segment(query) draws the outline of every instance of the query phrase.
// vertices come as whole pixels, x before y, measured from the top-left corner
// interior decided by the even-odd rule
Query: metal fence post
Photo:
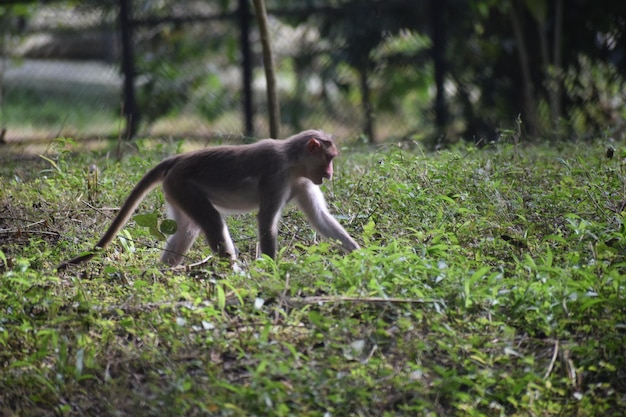
[[[124,79],[123,84],[123,112],[126,119],[126,123],[125,138],[130,139],[136,134],[139,120],[139,112],[135,98],[134,83],[135,74],[134,61],[134,53],[132,41],[133,22],[131,18],[132,14],[132,0],[120,0],[119,5],[119,20],[121,36],[122,57],[122,61],[121,65]]]
[[[445,57],[446,39],[444,13],[446,7],[445,0],[431,0],[432,14],[432,46],[431,50],[434,66],[434,74],[436,90],[435,105],[435,120],[438,134],[442,134],[447,126],[447,110],[445,94],[444,82],[446,70],[446,62]]]
[[[239,0],[239,4],[238,8],[239,14],[240,38],[242,58],[241,62],[242,70],[243,107],[244,117],[245,135],[249,138],[254,135],[253,120],[254,115],[252,95],[252,63],[250,41],[249,32],[250,34],[250,14],[249,5],[247,0]]]

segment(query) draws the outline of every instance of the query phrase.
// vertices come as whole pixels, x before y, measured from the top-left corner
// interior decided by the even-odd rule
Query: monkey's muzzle
[[[332,180],[333,172],[333,166],[332,162],[330,162],[327,167],[324,173],[323,177],[330,180],[331,178]]]

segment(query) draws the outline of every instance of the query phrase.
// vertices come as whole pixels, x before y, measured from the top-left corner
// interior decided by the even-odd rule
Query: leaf
[[[324,317],[318,312],[320,311],[310,310],[308,313],[308,318],[311,323],[322,330],[325,330],[327,327]]]
[[[548,3],[543,0],[525,0],[525,4],[531,15],[535,18],[537,22],[541,23],[545,23],[547,14],[547,5]]]
[[[268,364],[267,360],[263,360],[265,359],[261,360],[256,370],[257,374],[262,374],[264,373],[266,369]]]
[[[216,285],[217,300],[218,306],[220,310],[224,310],[226,303],[226,297],[224,289],[221,285]]]
[[[149,231],[150,235],[158,239],[159,240],[165,240],[165,238],[164,234],[160,232],[160,231],[156,225],[149,227]]]
[[[138,214],[134,216],[133,215],[133,219],[139,226],[143,227],[152,228],[152,227],[157,228],[158,219],[158,215],[155,213],[144,213],[142,214]]]
[[[40,154],[39,157],[43,159],[52,165],[53,168],[60,174],[62,173],[61,169],[59,167],[56,162],[49,158],[45,156]]]
[[[473,284],[478,280],[483,277],[489,272],[491,268],[489,266],[485,266],[474,272],[470,278],[470,282]]]
[[[135,249],[134,242],[130,233],[128,230],[124,229],[118,237],[121,243],[125,250],[126,251],[130,253],[134,253]]]
[[[105,268],[103,270],[104,273],[107,274],[112,275],[110,274],[115,274],[118,272],[116,267],[112,266],[108,265],[110,266],[105,266]]]
[[[77,350],[76,354],[75,369],[74,368],[76,378],[79,378],[82,374],[84,366],[84,348],[81,348]]]
[[[356,361],[363,353],[366,346],[365,340],[361,339],[350,342],[348,346],[344,346],[343,351],[343,355],[345,359],[350,360]]]
[[[138,289],[145,288],[149,286],[149,284],[146,280],[140,279],[138,279],[133,282],[133,288]]]
[[[367,224],[363,225],[363,230],[362,237],[365,242],[368,243],[370,242],[376,230],[376,223],[372,220],[370,219]]]
[[[166,235],[170,235],[174,234],[177,230],[177,222],[174,220],[170,219],[166,219],[161,222],[160,227],[160,229],[159,227],[160,232]]]

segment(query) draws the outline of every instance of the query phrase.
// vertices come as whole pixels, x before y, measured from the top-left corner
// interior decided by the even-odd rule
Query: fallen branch
[[[6,229],[0,229],[0,234],[19,234],[23,233],[36,234],[41,234],[55,236],[60,236],[60,233],[56,232],[37,230],[30,230],[30,229],[40,225],[46,225],[47,220],[38,220],[40,221],[35,221],[23,226],[10,228]]]
[[[352,303],[375,304],[417,304],[436,303],[440,300],[409,299],[405,298],[368,297],[355,297],[333,296],[313,296],[309,297],[285,297],[284,302],[293,307],[315,304],[336,303]]]
[[[546,372],[543,378],[543,380],[547,380],[550,375],[551,374],[557,358],[559,350],[559,342],[558,338],[555,342],[552,357]]]

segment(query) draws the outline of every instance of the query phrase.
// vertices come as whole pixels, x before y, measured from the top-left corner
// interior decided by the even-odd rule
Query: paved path
[[[105,86],[119,87],[123,81],[116,66],[95,61],[71,61],[49,60],[28,60],[14,61],[10,60],[5,63],[3,78],[3,83],[8,83],[12,81],[27,82],[30,80],[70,82],[84,84],[93,84]]]

